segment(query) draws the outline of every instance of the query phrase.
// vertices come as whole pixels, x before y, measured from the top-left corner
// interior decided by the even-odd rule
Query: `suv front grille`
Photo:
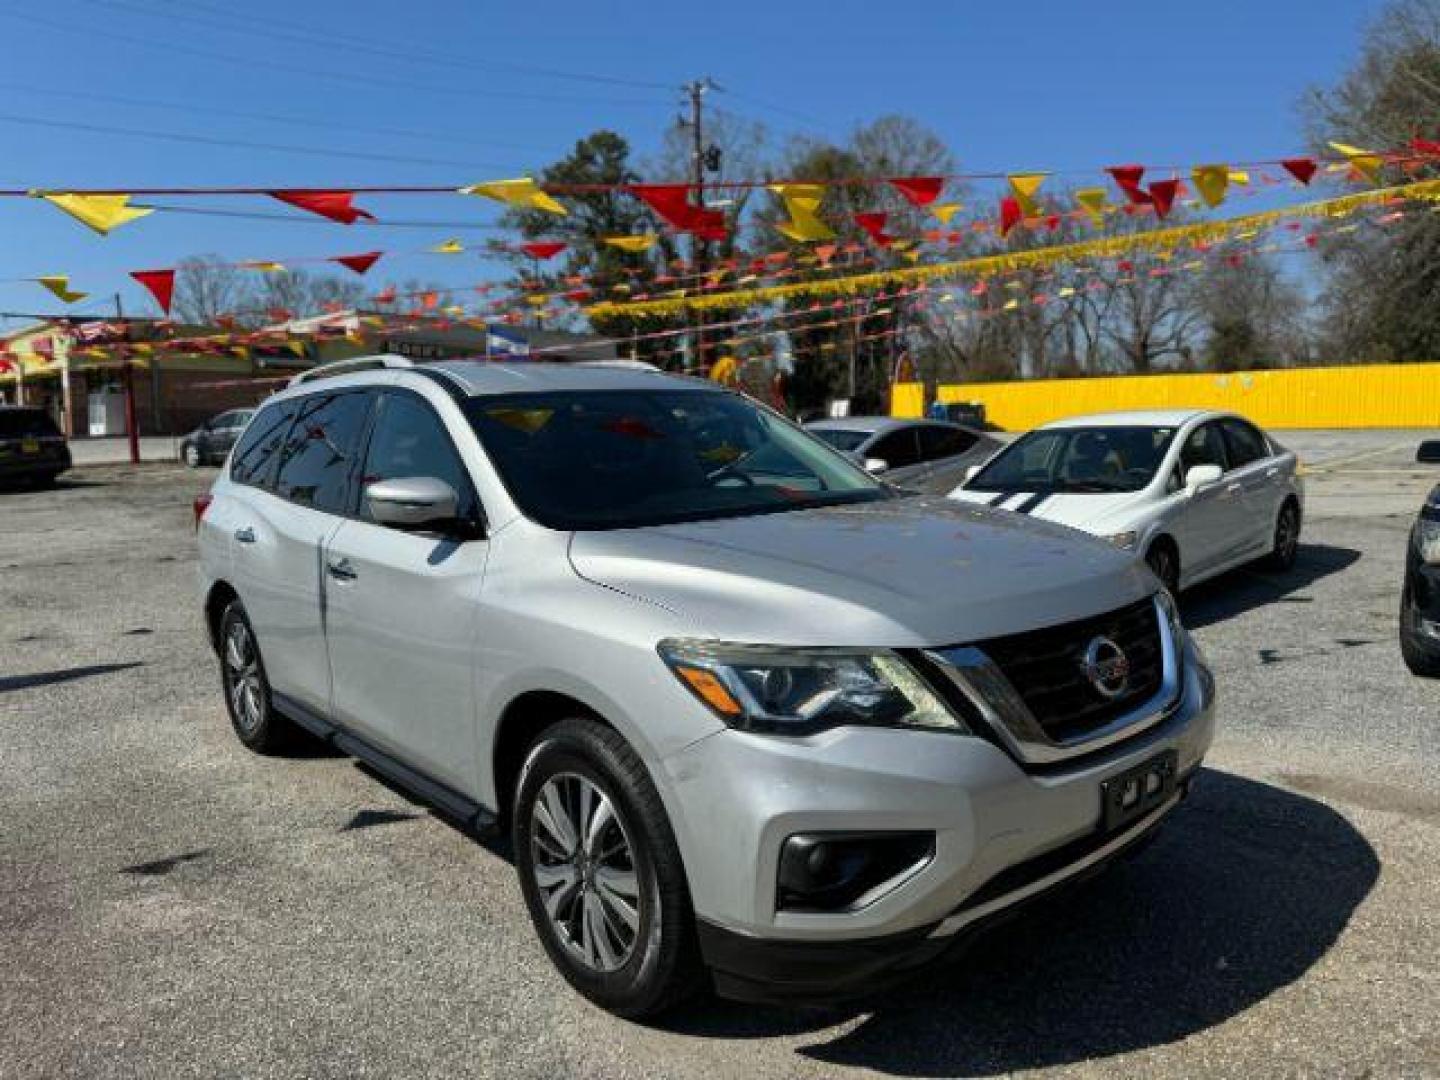
[[[1047,736],[1059,744],[1081,739],[1152,698],[1161,688],[1163,677],[1163,653],[1159,617],[1154,600],[1149,598],[1108,613],[1053,627],[990,639],[975,645],[989,657],[1015,689]],[[1084,669],[1087,646],[1098,637],[1109,638],[1123,651],[1131,669],[1125,690],[1114,698],[1105,697],[1091,682]]]

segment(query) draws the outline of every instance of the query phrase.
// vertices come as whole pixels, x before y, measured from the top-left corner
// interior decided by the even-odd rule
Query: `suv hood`
[[[1120,607],[1153,592],[1153,580],[1126,555],[1067,529],[1011,514],[943,499],[899,498],[878,502],[646,528],[573,534],[569,554],[576,573],[593,582],[653,602],[696,622],[722,640],[796,645],[943,646],[1069,621]]]
[[[1069,526],[1102,535],[1109,531],[1104,527],[1107,523],[1125,518],[1129,512],[1144,502],[1144,492],[1077,492],[1048,494],[1024,492],[1009,494],[961,489],[952,492],[949,498],[969,504],[990,506]]]

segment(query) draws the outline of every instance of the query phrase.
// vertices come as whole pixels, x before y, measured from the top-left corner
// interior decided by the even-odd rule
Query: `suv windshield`
[[[474,399],[467,407],[468,416],[513,499],[526,515],[547,527],[569,530],[611,529],[765,513],[888,498],[891,490],[796,427],[736,393],[701,390],[538,392]]]
[[[47,413],[39,409],[15,408],[0,408],[0,438],[45,437],[52,437],[60,434],[58,427]]]
[[[1041,492],[1129,492],[1141,490],[1153,479],[1175,434],[1174,427],[1124,426],[1102,426],[1046,429],[1030,432],[1007,447],[964,487],[972,491]]]

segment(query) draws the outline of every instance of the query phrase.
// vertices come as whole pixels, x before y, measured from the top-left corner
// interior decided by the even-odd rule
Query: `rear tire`
[[[547,954],[566,980],[587,999],[617,1015],[629,1018],[653,1017],[697,990],[703,974],[684,869],[663,805],[641,760],[618,733],[593,719],[567,719],[545,730],[529,752],[520,773],[512,813],[512,836],[516,867],[528,911]]]
[[[270,687],[257,640],[242,603],[237,598],[228,604],[221,616],[218,636],[223,688],[227,710],[237,737],[250,749],[261,754],[277,753],[291,745],[295,732],[289,721],[274,711]]]
[[[1276,572],[1285,572],[1293,567],[1297,558],[1301,524],[1300,512],[1297,504],[1291,499],[1287,499],[1277,517],[1271,553],[1264,560],[1265,567]]]
[[[1152,543],[1146,555],[1146,563],[1172,596],[1178,596],[1180,569],[1178,553],[1173,543],[1166,537],[1161,537]]]

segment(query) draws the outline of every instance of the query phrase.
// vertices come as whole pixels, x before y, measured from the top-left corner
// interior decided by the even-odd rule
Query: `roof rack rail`
[[[379,354],[375,355],[353,357],[317,366],[292,377],[288,385],[292,387],[317,380],[369,370],[390,369],[408,369],[414,367],[414,362],[407,357],[391,354]]]

